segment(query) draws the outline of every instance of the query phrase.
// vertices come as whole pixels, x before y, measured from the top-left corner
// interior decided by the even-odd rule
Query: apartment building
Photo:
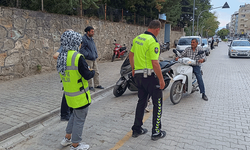
[[[243,35],[250,36],[250,4],[244,4],[246,5],[241,5],[239,10],[238,19],[238,28],[236,33],[239,35]]]
[[[230,30],[230,23],[226,24],[226,29],[229,30]]]
[[[232,15],[231,15],[230,30],[229,29],[230,33],[230,36],[232,37],[236,36],[234,35],[237,34],[238,26],[238,18],[239,12],[237,11]]]

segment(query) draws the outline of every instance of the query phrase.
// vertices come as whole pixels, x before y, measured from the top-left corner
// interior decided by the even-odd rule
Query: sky
[[[226,24],[230,22],[231,20],[231,16],[234,12],[239,10],[240,6],[239,8],[240,5],[250,4],[250,0],[210,0],[210,2],[213,8],[214,7],[218,7],[222,6],[227,2],[230,8],[223,8],[225,9],[220,8],[209,11],[212,12],[216,12],[216,16],[219,18],[217,20],[220,22],[219,29],[226,27]]]

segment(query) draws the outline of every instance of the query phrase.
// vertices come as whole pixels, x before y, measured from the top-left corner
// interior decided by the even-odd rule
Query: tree
[[[182,13],[181,10],[181,0],[174,0],[176,1],[170,0],[165,0],[165,2],[160,5],[162,6],[161,13],[165,13],[167,17],[167,20],[172,22],[172,25],[175,26],[178,24],[178,20],[180,19]]]
[[[181,0],[180,5],[181,3],[181,11],[182,13],[178,21],[181,27],[188,26],[192,26],[193,14],[193,0]],[[199,15],[201,11],[210,9],[211,7],[210,0],[196,0],[195,2],[195,6],[196,8],[194,16],[194,20],[197,21],[198,15]],[[202,15],[203,17],[201,18],[205,19],[207,18],[207,14],[210,12],[203,12]],[[195,25],[197,23],[196,21]]]
[[[91,8],[98,9],[99,8],[96,3],[99,1],[97,0],[82,0],[83,5],[83,9],[87,10],[85,9]]]
[[[220,36],[222,40],[225,39],[225,35],[226,37],[229,33],[229,30],[224,28],[220,30],[217,32],[217,36],[218,34]]]

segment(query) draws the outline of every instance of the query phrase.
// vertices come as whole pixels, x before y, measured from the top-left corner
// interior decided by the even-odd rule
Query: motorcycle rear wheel
[[[115,85],[113,91],[114,96],[118,97],[122,95],[126,90],[127,88],[127,84],[123,89],[122,85]]]
[[[181,81],[175,81],[172,85],[170,91],[170,99],[171,101],[174,105],[179,103],[182,97],[182,90],[181,92],[182,85]]]
[[[113,62],[116,56],[117,55],[113,54],[111,62]]]

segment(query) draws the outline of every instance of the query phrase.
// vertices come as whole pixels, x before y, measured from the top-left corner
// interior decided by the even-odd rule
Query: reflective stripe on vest
[[[89,87],[86,88],[81,91],[71,93],[69,92],[65,92],[64,91],[65,95],[70,96],[77,96],[87,92],[88,90],[89,92]]]
[[[72,57],[71,62],[71,66],[67,66],[66,70],[79,70],[77,69],[79,68],[74,65],[75,61],[75,59],[78,53],[76,52],[75,52]]]

